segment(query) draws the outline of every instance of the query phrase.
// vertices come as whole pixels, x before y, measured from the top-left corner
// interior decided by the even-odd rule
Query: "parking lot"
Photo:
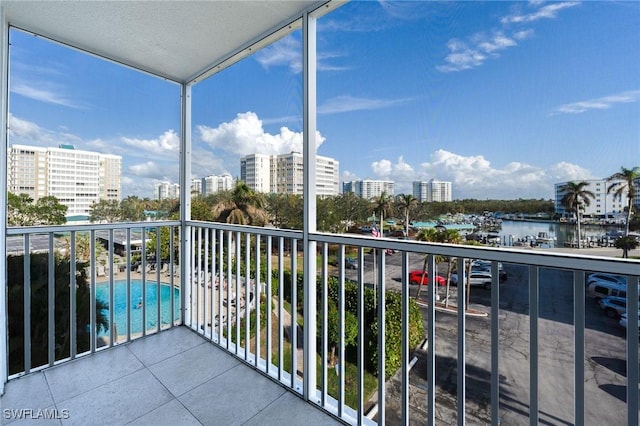
[[[539,283],[538,357],[539,361],[538,398],[540,424],[557,425],[574,425],[574,368],[573,281],[571,272],[545,269],[540,271]],[[609,318],[601,312],[595,299],[585,300],[586,316],[585,345],[585,416],[588,424],[626,425],[626,342],[623,329],[615,318]],[[529,364],[530,360],[529,333],[529,295],[527,266],[518,265],[504,265],[509,277],[500,287],[500,347],[499,358],[500,380],[500,417],[503,425],[529,424]],[[490,408],[491,346],[490,325],[491,317],[467,317],[466,346],[466,396],[467,424],[489,424],[491,417]],[[455,315],[436,312],[436,417],[439,424],[449,424],[456,421],[457,367],[457,319]],[[411,423],[423,425],[426,421],[427,365],[425,355],[417,351],[418,361],[411,371]],[[387,290],[400,291],[401,261],[400,256],[388,256],[386,266]],[[490,290],[473,287],[471,291],[471,308],[490,314]],[[398,387],[390,385],[387,391],[389,396],[387,420],[393,422],[395,413],[394,406],[399,400]],[[365,260],[365,282],[374,283],[373,262],[370,254]],[[422,269],[423,258],[413,254],[410,258],[410,269]],[[418,286],[410,286],[410,294],[414,296]],[[348,271],[346,275],[355,277],[355,271]],[[456,287],[451,288],[455,299]]]

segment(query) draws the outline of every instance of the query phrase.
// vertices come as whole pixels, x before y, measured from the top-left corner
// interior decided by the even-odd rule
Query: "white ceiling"
[[[2,0],[0,4],[9,24],[54,40],[165,78],[179,82],[188,82],[252,44],[302,16],[303,12],[316,9],[327,0],[191,1],[149,1],[131,0],[127,1],[99,0],[67,1],[57,0],[45,1]],[[284,35],[290,29],[286,28],[279,34]]]

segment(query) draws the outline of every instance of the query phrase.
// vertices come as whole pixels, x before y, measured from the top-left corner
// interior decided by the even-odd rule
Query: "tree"
[[[380,215],[380,234],[384,235],[383,233],[384,217],[387,216],[392,206],[392,199],[384,190],[378,197],[374,197],[373,202],[373,210],[374,214],[377,213]]]
[[[609,182],[614,181],[607,187],[607,193],[613,192],[615,196],[621,198],[623,194],[627,196],[627,216],[625,226],[625,236],[628,236],[631,219],[633,212],[633,204],[638,190],[633,181],[640,179],[640,167],[637,166],[630,169],[622,167],[620,171],[610,176],[607,180]]]
[[[414,196],[410,194],[401,194],[396,197],[396,201],[399,207],[404,214],[405,236],[409,236],[409,214],[412,208],[418,204],[418,200]]]
[[[265,205],[264,197],[260,194],[255,192],[242,181],[237,181],[235,188],[231,191],[230,198],[222,200],[212,208],[213,221],[244,225],[263,226],[269,222],[267,214],[264,209]]]
[[[614,243],[615,247],[623,250],[623,258],[628,258],[628,253],[629,251],[637,248],[640,244],[637,239],[633,236],[623,236],[616,239]]]
[[[335,204],[334,210],[338,213],[342,220],[346,230],[358,223],[365,222],[370,212],[370,203],[369,201],[358,196],[352,192],[346,192],[332,198],[332,199]]]
[[[57,198],[53,196],[49,196],[43,197],[34,203],[34,201],[29,195],[25,194],[17,195],[9,192],[7,209],[9,226],[57,225],[66,223],[66,218],[67,206],[60,204]]]
[[[95,202],[90,206],[89,221],[92,223],[96,222],[101,223],[112,223],[120,221],[121,213],[120,204],[118,200],[108,200],[102,199],[97,202]]]
[[[454,244],[459,244],[462,240],[458,230],[446,229],[427,228],[420,231],[417,236],[417,241],[427,241]],[[442,260],[446,260],[448,262],[446,282],[446,286],[445,307],[448,307],[449,303],[450,290],[450,286],[453,262],[456,258],[448,256],[444,258],[437,255],[436,259],[436,263]],[[425,255],[425,261],[423,265],[423,274],[426,270],[427,262],[427,258]],[[421,290],[421,285],[417,292],[416,298],[418,298]],[[437,267],[435,272],[437,275]]]
[[[561,201],[562,205],[569,211],[575,212],[576,216],[577,230],[577,247],[581,249],[581,218],[580,214],[584,207],[590,205],[590,198],[595,199],[595,193],[584,188],[589,184],[584,181],[577,183],[572,181],[567,183],[564,189],[564,195]]]
[[[143,199],[142,201],[136,196],[128,196],[120,202],[120,217],[122,221],[129,222],[136,222],[145,220]]]

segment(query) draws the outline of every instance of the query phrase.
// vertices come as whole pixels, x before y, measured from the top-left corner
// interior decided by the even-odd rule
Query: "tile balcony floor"
[[[169,330],[124,344],[10,381],[5,388],[5,394],[0,400],[1,424],[134,425],[340,425],[338,421],[290,392],[185,327],[175,327]],[[14,420],[7,410],[20,409],[54,409],[63,420]]]

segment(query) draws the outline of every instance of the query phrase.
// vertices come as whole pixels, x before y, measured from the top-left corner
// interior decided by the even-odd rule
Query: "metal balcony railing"
[[[497,426],[513,411],[532,425],[553,418],[561,423],[584,424],[596,421],[589,406],[594,398],[586,367],[592,333],[589,312],[595,305],[586,296],[585,277],[594,271],[627,277],[627,312],[638,312],[638,285],[640,266],[638,261],[525,250],[447,245],[385,239],[284,230],[188,221],[184,229],[176,222],[9,229],[9,237],[19,242],[12,252],[45,253],[47,261],[47,318],[34,318],[33,256],[24,256],[21,270],[23,359],[10,374],[21,375],[98,350],[181,323],[324,410],[351,424],[409,423],[420,410],[427,424],[436,424],[443,409],[439,394],[446,391],[438,374],[448,356],[455,372],[450,418],[460,424],[473,413],[472,402],[478,392],[486,394],[486,420]],[[443,289],[435,286],[436,277],[449,258],[458,271],[466,270],[467,260],[480,259],[490,261],[491,289],[471,289],[472,294],[482,299],[476,310],[486,315],[480,324],[461,308],[441,317]],[[62,337],[57,334],[55,252],[88,262],[81,264],[87,279],[86,290],[71,279],[69,283],[69,318]],[[638,327],[629,326],[615,338],[624,343],[625,384],[626,424],[638,424]],[[516,306],[529,323],[517,332],[527,331],[517,367],[528,382],[515,384],[506,396],[503,369],[513,367],[508,358],[512,343],[505,341],[505,311]],[[47,361],[35,364],[31,342],[34,330],[44,327],[47,338]],[[554,340],[568,347],[571,360],[553,358],[545,346],[551,330],[570,331]],[[548,380],[572,388],[572,395],[558,389],[553,398],[566,400],[561,416],[548,409]],[[477,381],[476,342],[468,338],[484,339],[488,355],[487,378]],[[96,319],[98,290],[102,287],[106,296],[108,333],[100,333]],[[410,285],[410,270],[425,267],[428,284],[421,299],[415,297],[417,286]],[[551,290],[562,287],[566,313],[547,310]],[[420,370],[425,394],[417,403],[410,393],[415,369]],[[459,285],[447,295],[454,305],[464,305],[469,295],[467,285]],[[125,320],[121,325],[115,308],[119,302],[116,284],[120,276],[124,284]],[[550,377],[555,362],[570,362],[568,377]],[[169,315],[163,323],[164,310],[160,295],[163,282],[169,285]],[[148,284],[140,288],[142,304],[137,310],[132,297],[135,280]],[[501,283],[500,263],[520,278]],[[418,309],[422,349],[417,348],[413,315]],[[79,306],[78,289],[89,293],[89,307]],[[70,278],[81,276],[76,262],[68,262]],[[90,246],[85,255],[77,243],[87,235]],[[88,317],[86,330],[77,330],[79,317]],[[504,401],[515,401],[526,409],[516,410]],[[135,329],[134,313],[141,318],[141,329]],[[413,357],[414,350],[423,354],[422,364]],[[9,341],[10,363],[15,349],[13,340]],[[81,344],[79,335],[88,335],[88,345]],[[399,392],[391,392],[390,382],[398,383]],[[108,267],[101,276],[101,258]],[[95,249],[102,241],[105,252]],[[440,324],[448,324],[447,335]],[[115,268],[122,259],[123,270]],[[148,296],[152,287],[156,298]]]

